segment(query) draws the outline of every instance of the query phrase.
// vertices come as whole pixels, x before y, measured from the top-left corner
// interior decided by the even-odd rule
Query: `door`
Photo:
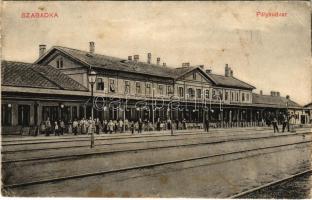
[[[29,126],[30,124],[30,105],[18,105],[18,124],[24,126]]]

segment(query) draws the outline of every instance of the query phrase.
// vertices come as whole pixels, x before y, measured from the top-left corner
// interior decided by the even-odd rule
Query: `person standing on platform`
[[[125,119],[124,124],[125,127],[125,131],[128,131],[129,127],[129,123],[128,119]]]
[[[140,117],[139,119],[138,125],[139,127],[138,126],[139,133],[142,133],[143,125],[142,119]]]
[[[120,133],[123,133],[123,128],[124,124],[122,120],[120,118],[119,123],[119,129]]]
[[[60,134],[59,133],[60,129],[59,131],[59,126],[56,120],[54,123],[53,129],[53,133],[54,131],[55,136],[59,136]]]
[[[113,120],[114,128],[115,135],[117,132],[118,126],[117,121],[118,120]]]
[[[132,121],[130,121],[130,127],[131,133],[133,136],[134,132],[134,122]]]
[[[278,125],[277,126],[278,121],[277,121],[276,117],[274,117],[272,122],[274,131],[275,134],[276,131],[279,132]]]
[[[81,134],[86,134],[87,132],[87,124],[85,119],[83,117],[80,124],[81,124]]]
[[[48,117],[45,123],[46,131],[46,136],[49,136],[52,130],[52,126],[49,118]]]
[[[112,133],[114,129],[114,124],[111,119],[108,124],[109,133],[112,134]]]
[[[170,130],[171,128],[171,119],[168,119],[167,122],[167,130]]]
[[[76,121],[78,122],[77,133],[79,136],[82,132],[82,127],[83,125],[82,120],[78,120],[80,121]]]
[[[76,119],[74,119],[73,124],[73,131],[74,135],[77,135],[78,131],[78,123]]]
[[[99,134],[100,132],[100,122],[99,118],[96,118],[95,123],[95,130],[96,134]]]
[[[208,132],[209,132],[209,120],[207,116],[205,119],[205,131]]]
[[[65,125],[63,120],[61,120],[60,123],[60,134],[63,135],[64,135]]]
[[[91,116],[88,121],[88,126],[87,131],[88,135],[91,135],[93,131],[94,123],[94,122],[91,118]]]
[[[161,122],[159,117],[157,120],[156,127],[157,127],[157,131],[160,131],[160,126]]]
[[[68,125],[68,131],[67,129],[68,134],[72,134],[73,133],[72,122],[73,121],[69,120]]]
[[[186,130],[186,119],[184,118],[182,122],[183,129]]]
[[[287,132],[291,131],[289,129],[289,120],[288,116],[284,115],[283,117],[283,121],[282,132],[284,132],[286,127],[287,127]]]
[[[103,131],[106,135],[108,131],[108,124],[107,120],[104,120],[103,123]]]
[[[176,130],[179,130],[179,120],[177,118],[176,123]]]
[[[42,121],[40,125],[40,134],[45,134],[46,130],[46,127],[44,121]]]
[[[134,128],[137,132],[138,134],[139,132],[139,125],[138,121],[136,122],[134,122]]]

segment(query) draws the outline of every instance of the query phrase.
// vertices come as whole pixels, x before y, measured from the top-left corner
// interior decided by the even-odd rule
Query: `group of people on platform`
[[[130,131],[133,135],[134,132],[141,133],[144,131],[150,131],[155,130],[160,131],[165,130],[169,130],[172,128],[178,130],[183,130],[187,129],[187,124],[186,119],[172,121],[171,119],[163,120],[162,121],[159,117],[155,123],[155,128],[150,121],[140,119],[136,121],[122,120],[123,119],[115,120],[105,120],[101,121],[99,118],[95,118],[93,121],[91,117],[88,119],[83,118],[79,120],[69,121],[66,126],[63,120],[56,121],[52,121],[48,118],[44,121],[41,122],[39,130],[40,134],[44,134],[48,136],[52,134],[58,136],[62,135],[65,133],[77,135],[84,134],[89,134],[94,133],[98,134],[103,133],[110,134],[119,132],[120,134],[126,131]],[[282,131],[284,132],[286,128],[289,133],[289,121],[291,117],[283,115],[278,118],[274,116],[269,117],[264,120],[269,127],[272,125],[275,132],[279,132],[278,123],[282,124]],[[207,133],[209,131],[210,124],[208,118],[205,118],[203,122],[203,127]]]
[[[287,128],[287,132],[291,131],[290,130],[290,121],[292,117],[293,116],[288,116],[284,114],[282,115],[278,118],[275,116],[269,117],[265,119],[267,120],[265,120],[268,127],[273,126],[274,133],[279,132],[278,124],[282,124],[282,132],[285,132],[286,127]]]
[[[136,130],[138,134],[143,132],[143,130],[148,131],[154,130],[151,122],[147,120],[140,119],[136,121],[130,121],[126,119],[123,121],[122,119],[116,120],[106,120],[100,121],[99,117],[94,119],[93,121],[91,117],[88,120],[84,118],[80,120],[75,119],[74,121],[69,121],[66,127],[63,120],[56,121],[52,121],[48,118],[44,121],[41,122],[39,130],[40,134],[44,134],[48,136],[52,134],[58,136],[62,135],[66,132],[67,133],[76,135],[85,134],[90,134],[93,132],[97,134],[104,133],[108,134],[117,133],[117,132],[122,133],[125,131],[130,131],[133,135]],[[167,121],[163,121],[158,118],[156,124],[156,131],[169,130],[173,126],[172,122],[169,118]],[[184,118],[182,121],[176,120],[176,129],[182,129],[186,129],[186,121]],[[180,122],[183,126],[180,128]]]

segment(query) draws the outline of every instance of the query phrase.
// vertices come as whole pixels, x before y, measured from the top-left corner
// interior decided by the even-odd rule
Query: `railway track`
[[[290,137],[296,135],[303,135],[303,136],[312,134],[312,132],[301,132],[301,133],[278,135],[274,135],[251,137],[236,137],[229,139],[224,139],[213,141],[195,142],[191,143],[181,144],[175,145],[177,144],[160,146],[148,147],[136,148],[124,149],[104,151],[96,151],[84,153],[79,153],[67,155],[48,156],[44,157],[36,157],[23,159],[7,160],[2,160],[2,165],[5,165],[4,166],[8,164],[24,162],[31,162],[36,161],[38,165],[40,163],[37,161],[45,161],[54,160],[52,161],[56,162],[59,160],[69,160],[73,159],[84,158],[92,156],[92,157],[101,155],[107,155],[121,153],[127,153],[143,151],[147,151],[161,149],[179,148],[196,146],[205,145],[217,144],[229,142],[240,141],[256,140],[263,139],[285,137]]]
[[[279,148],[287,147],[291,147],[297,145],[307,144],[311,144],[312,140],[304,141],[289,144],[275,145],[267,147],[254,148],[245,150],[237,151],[233,151],[225,153],[221,153],[207,156],[193,157],[191,158],[174,160],[163,162],[157,162],[149,164],[146,164],[128,167],[115,169],[111,170],[106,170],[89,173],[53,178],[44,179],[33,181],[21,183],[11,184],[4,184],[3,187],[5,190],[23,187],[36,185],[41,184],[46,184],[59,182],[68,180],[85,178],[88,177],[112,174],[133,171],[147,169],[151,169],[157,167],[173,165],[180,164],[184,164],[181,166],[185,166],[185,163],[189,162],[193,162],[212,158],[228,156],[233,155],[237,156],[236,158],[227,160],[222,158],[221,161],[203,164],[198,166],[203,166],[214,164],[235,160],[246,158],[254,156],[261,155],[273,152],[269,150],[272,150]],[[240,197],[235,195],[230,198]],[[193,167],[199,167],[197,166],[191,166]],[[268,150],[267,152],[264,151]],[[259,152],[263,151],[265,152]]]
[[[96,139],[97,141],[96,147],[103,146],[107,146],[125,144],[129,144],[150,143],[160,142],[173,141],[181,141],[187,139],[198,138],[199,133],[195,133],[197,134],[188,134],[178,135],[175,137],[158,136],[159,138],[164,137],[167,139],[154,139],[138,141],[115,142],[109,143],[101,143],[101,140],[102,141],[106,142],[107,138],[102,138]],[[72,149],[79,148],[90,147],[90,139],[86,140],[80,141],[64,141],[67,142],[86,142],[87,144],[68,146],[61,146],[47,147],[37,148],[25,149],[9,150],[5,150],[5,148],[3,148],[1,153],[4,154],[8,154],[26,152],[32,152],[41,151],[66,149]],[[203,137],[201,138],[209,138],[218,137],[223,138],[221,137],[237,136],[237,134],[228,134],[223,136],[219,136],[208,134],[203,134],[199,136]],[[241,134],[238,136],[246,136],[259,134],[257,133],[253,134]],[[32,144],[27,143],[22,145],[28,145],[43,144],[41,143],[30,143]],[[270,132],[266,132],[266,130],[262,130],[261,133],[270,133],[271,131]],[[121,138],[122,140],[125,139],[135,139],[131,137],[128,138]],[[181,137],[182,138],[177,138],[177,137]],[[236,133],[236,131],[233,132]]]
[[[282,179],[277,180],[251,189],[249,190],[244,191],[240,193],[233,195],[227,198],[231,198],[231,199],[244,197],[245,195],[249,195],[263,189],[271,187],[282,183],[288,181],[305,175],[310,173],[310,174],[312,173],[312,169],[309,169],[302,172],[298,173],[295,174]]]

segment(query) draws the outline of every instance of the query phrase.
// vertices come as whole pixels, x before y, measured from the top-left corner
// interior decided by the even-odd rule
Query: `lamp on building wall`
[[[9,103],[8,106],[8,108],[11,108],[12,106],[13,105]]]
[[[64,104],[60,103],[59,104],[60,112],[58,118],[59,116],[59,120],[62,120],[63,116],[63,112]]]
[[[91,117],[93,123],[94,117],[94,113],[93,109],[94,105],[93,96],[93,88],[96,81],[97,73],[95,71],[91,70],[90,71],[88,75],[88,81],[91,87],[91,100],[92,104],[91,111]],[[91,137],[91,148],[95,147],[94,146],[94,135],[93,128],[92,126]]]

